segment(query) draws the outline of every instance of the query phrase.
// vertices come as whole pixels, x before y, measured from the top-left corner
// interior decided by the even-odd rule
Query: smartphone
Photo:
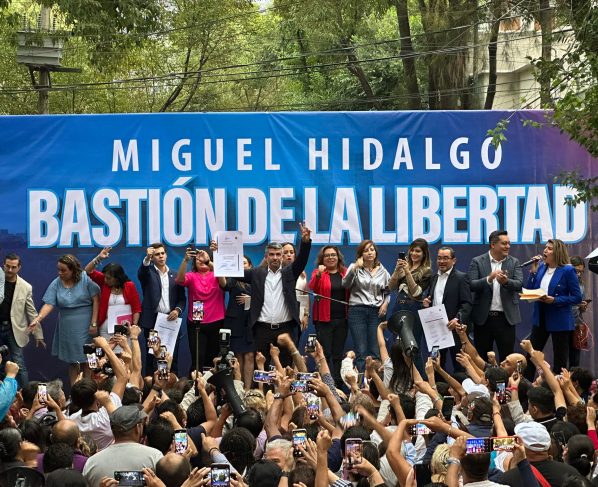
[[[398,259],[401,260],[406,260],[406,252],[398,252]]]
[[[121,323],[122,324],[116,324],[114,327],[114,334],[117,335],[124,335],[124,336],[128,335],[128,327],[125,325]]]
[[[195,300],[197,301],[193,301],[192,306],[192,320],[195,321],[202,321],[204,317],[204,305],[203,301]]]
[[[308,385],[307,381],[301,380],[295,380],[291,382],[290,388],[290,392],[294,393],[299,392],[303,393],[308,392]]]
[[[212,464],[211,467],[210,477],[211,479],[211,487],[230,487],[230,468],[228,464]]]
[[[144,480],[143,471],[114,471],[113,478],[117,481],[119,486],[136,487],[141,487],[146,485]]]
[[[105,357],[104,356],[105,354],[103,349],[100,347],[96,347],[95,351],[95,355],[99,358]]]
[[[186,248],[186,252],[187,252],[191,255],[196,256],[198,252],[196,248],[195,247],[190,245]]]
[[[168,364],[166,360],[158,360],[157,365],[158,378],[163,380],[167,380],[169,377]]]
[[[442,408],[442,414],[445,419],[445,420],[450,421],[451,417],[452,417],[452,413],[455,402],[455,400],[453,396],[445,396],[443,397]]]
[[[88,366],[91,370],[97,370],[98,368],[98,358],[96,354],[94,353],[88,353],[87,355],[86,353]]]
[[[316,348],[316,344],[317,336],[316,334],[309,334],[308,337],[305,348],[306,353],[311,353],[315,352]]]
[[[155,330],[150,330],[149,333],[148,341],[147,342],[149,347],[151,347],[157,345],[160,339],[159,340],[159,335],[157,331]]]
[[[95,352],[95,345],[93,344],[84,344],[83,347],[83,353],[86,354],[94,354]]]
[[[425,424],[421,423],[418,423],[409,427],[409,434],[412,436],[424,435],[432,433],[431,432],[431,431]]]
[[[292,429],[292,435],[293,455],[295,458],[303,456],[303,453],[297,447],[301,445],[305,448],[307,441],[307,434],[306,429]]]
[[[204,374],[208,372],[211,372],[212,368],[208,366],[204,366],[203,368],[202,366],[202,373]]]
[[[567,442],[565,438],[564,433],[561,431],[556,431],[558,432],[553,432],[552,435],[562,448],[565,446],[566,446]]]
[[[466,454],[477,454],[488,453],[492,451],[492,438],[466,438]]]
[[[105,374],[105,375],[112,376],[114,375],[114,371],[110,363],[108,362],[104,364],[101,369],[101,372]]]
[[[187,431],[184,429],[176,429],[174,435],[175,449],[175,453],[182,455],[186,451],[188,444]]]
[[[273,383],[274,378],[272,374],[268,371],[254,370],[253,378],[254,382],[258,383],[262,383],[269,384]]]
[[[512,436],[508,436],[506,437],[496,437],[492,438],[493,448],[494,451],[513,451],[517,444],[516,437]]]
[[[47,384],[45,383],[39,383],[38,385],[37,392],[38,400],[40,404],[45,404],[47,401]]]
[[[314,373],[299,372],[297,372],[295,376],[296,380],[304,381],[308,381],[313,378],[315,377]]]
[[[518,362],[517,360],[516,370],[519,375],[521,375],[523,371],[523,361],[519,360]]]
[[[314,394],[309,393],[305,395],[306,403],[306,407],[308,416],[311,420],[315,420],[318,418],[318,414],[320,410],[320,401],[319,397]]]
[[[345,440],[345,457],[349,466],[361,463],[363,450],[363,440],[360,438],[349,438]]]
[[[499,404],[505,404],[508,402],[508,398],[506,388],[506,382],[504,381],[500,381],[496,383],[496,394]]]
[[[439,346],[436,345],[432,347],[431,353],[431,357],[434,361],[435,360],[438,358],[439,354]]]
[[[166,360],[167,348],[165,345],[161,345],[160,348],[159,357],[157,357],[161,360]]]

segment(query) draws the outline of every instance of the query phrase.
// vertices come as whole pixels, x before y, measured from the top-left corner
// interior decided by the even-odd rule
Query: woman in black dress
[[[226,289],[229,293],[227,309],[225,314],[224,327],[231,329],[231,349],[239,363],[242,379],[246,390],[250,389],[253,381],[254,361],[254,350],[251,330],[248,325],[249,321],[249,311],[251,291],[251,286],[234,278],[227,278]],[[248,269],[252,268],[252,264],[251,260],[248,256],[244,256],[244,268]]]

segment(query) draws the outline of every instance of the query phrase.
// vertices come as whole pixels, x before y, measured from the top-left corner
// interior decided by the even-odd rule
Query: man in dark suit
[[[467,274],[455,269],[456,257],[453,249],[449,247],[442,247],[438,250],[437,261],[438,273],[432,276],[429,295],[424,301],[424,307],[444,305],[449,320],[448,327],[452,330],[459,323],[468,323],[471,310],[472,298]],[[462,371],[463,367],[456,361],[456,356],[459,349],[460,341],[458,334],[453,331],[456,346],[449,348],[454,371]],[[446,360],[446,349],[441,352],[441,360],[443,367]]]
[[[146,342],[146,374],[152,374],[155,370],[155,361],[153,355],[148,353],[147,340],[149,336],[149,331],[154,328],[158,312],[168,314],[168,321],[173,321],[182,315],[185,305],[185,288],[175,283],[176,272],[171,271],[166,264],[167,254],[164,245],[160,243],[153,243],[147,248],[145,257],[138,270],[138,276],[142,289],[143,294],[142,309],[139,324],[143,329]],[[184,327],[181,326],[173,357],[172,369],[176,374],[178,366],[178,348]]]
[[[500,360],[504,360],[509,354],[513,353],[516,338],[515,325],[521,321],[519,306],[519,293],[522,288],[523,272],[518,260],[509,255],[510,241],[507,232],[503,230],[495,230],[489,236],[490,251],[476,257],[471,261],[468,274],[471,290],[474,294],[471,320],[474,326],[474,340],[476,349],[482,358],[486,358],[488,352],[492,351],[496,341]]]
[[[250,283],[252,291],[249,324],[252,328],[256,352],[260,352],[269,360],[270,344],[276,344],[278,336],[284,333],[288,333],[296,341],[300,324],[299,311],[299,306],[296,295],[296,281],[306,267],[311,247],[310,229],[300,223],[301,235],[301,243],[297,257],[292,264],[283,267],[282,250],[282,245],[278,243],[271,243],[266,247],[265,258],[266,265],[244,270],[244,276],[240,280]],[[286,349],[281,349],[280,358],[283,365],[291,364],[291,358]]]

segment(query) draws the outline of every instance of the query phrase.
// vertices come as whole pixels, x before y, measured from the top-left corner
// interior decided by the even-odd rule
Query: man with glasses
[[[250,283],[252,287],[249,326],[252,327],[256,352],[261,352],[269,364],[270,350],[270,344],[276,345],[279,334],[288,333],[295,342],[300,324],[299,309],[295,288],[297,279],[304,270],[308,260],[311,247],[310,229],[300,223],[301,243],[297,257],[293,263],[283,267],[283,258],[282,247],[281,243],[269,243],[266,248],[265,255],[266,265],[244,270],[244,277],[238,279]],[[283,366],[290,365],[291,358],[287,350],[283,348],[280,353],[280,359]]]
[[[459,324],[467,323],[471,312],[472,300],[468,276],[455,268],[456,258],[454,251],[451,247],[442,247],[438,250],[437,259],[438,272],[432,278],[428,297],[424,299],[423,305],[426,307],[444,304],[449,321],[448,327],[453,330]],[[457,362],[456,357],[460,343],[459,335],[453,331],[456,346],[449,348],[454,371],[462,371],[463,367]],[[446,361],[446,349],[441,352],[441,364],[443,368]]]
[[[509,254],[510,248],[510,240],[505,230],[495,230],[489,236],[489,251],[471,260],[468,274],[473,295],[472,321],[474,326],[474,339],[477,352],[485,360],[489,351],[493,351],[495,341],[497,346],[499,355],[499,361],[503,361],[509,355],[513,353],[516,339],[515,325],[521,322],[521,316],[519,306],[519,294],[522,288],[523,280],[523,272],[518,260]]]

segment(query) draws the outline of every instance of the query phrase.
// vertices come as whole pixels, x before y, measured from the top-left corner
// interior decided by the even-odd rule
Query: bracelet
[[[209,453],[210,457],[212,455],[212,451],[216,450],[216,451],[220,452],[220,449],[217,447],[212,447],[211,449],[210,447]]]
[[[450,434],[452,430],[452,425],[451,425],[448,430],[447,432],[447,436],[450,437]]]
[[[290,354],[292,355],[301,355],[299,351],[295,350],[295,351]]]
[[[496,415],[501,416],[501,413],[499,412],[493,412],[493,416]]]
[[[448,457],[446,461],[448,465],[456,465],[460,466],[461,464],[460,460],[456,458],[452,457]]]

